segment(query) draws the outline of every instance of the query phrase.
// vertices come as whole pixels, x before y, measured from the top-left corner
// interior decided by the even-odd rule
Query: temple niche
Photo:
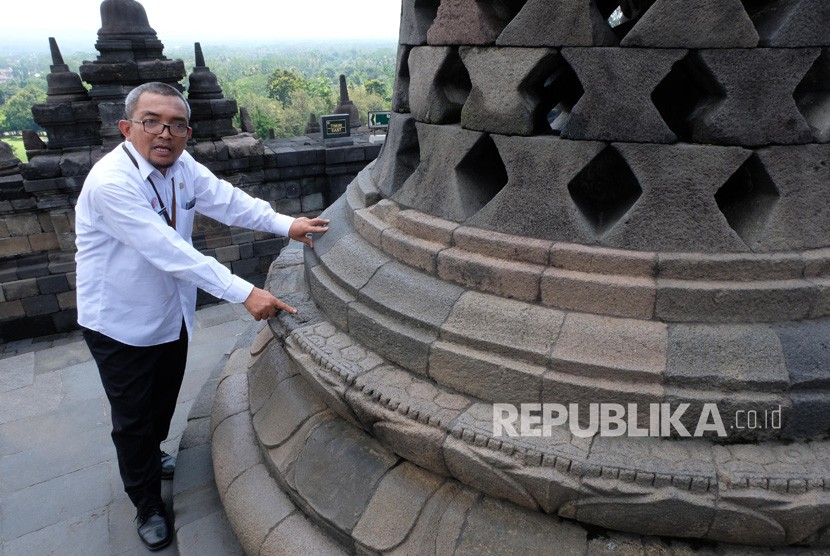
[[[403,0],[395,110],[382,154],[323,215],[336,224],[310,248],[288,248],[272,265],[267,285],[301,313],[273,318],[248,348],[233,354],[220,380],[213,409],[213,458],[217,486],[238,539],[248,554],[331,553],[388,554],[692,554],[741,554],[789,546],[819,554],[830,548],[830,345],[830,157],[827,83],[830,13],[816,2],[641,0],[618,2]],[[509,405],[544,403],[581,410],[543,430],[539,411],[525,436],[498,434],[493,421]],[[591,402],[623,416],[604,434],[592,429]]]

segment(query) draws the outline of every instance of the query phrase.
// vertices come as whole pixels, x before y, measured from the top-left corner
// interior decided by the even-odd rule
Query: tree
[[[0,110],[3,116],[3,126],[0,131],[20,132],[25,129],[42,130],[35,122],[31,110],[33,105],[46,101],[46,93],[40,89],[33,86],[29,86],[20,90],[7,100]]]
[[[378,79],[371,79],[364,82],[364,87],[369,95],[375,95],[382,98],[386,98],[388,97],[386,84],[382,80]]]
[[[305,82],[304,78],[293,70],[276,69],[269,77],[267,84],[267,93],[269,98],[279,100],[284,106],[289,103],[293,94],[305,88]]]

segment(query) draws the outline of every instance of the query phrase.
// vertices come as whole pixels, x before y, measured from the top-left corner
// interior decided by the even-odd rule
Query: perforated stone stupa
[[[735,545],[811,547],[818,555],[830,545],[830,137],[830,3],[814,0],[441,0],[404,0],[393,116],[383,153],[325,213],[333,225],[312,249],[283,253],[270,271],[271,290],[301,309],[298,317],[280,316],[253,342],[250,358],[231,365],[220,383],[213,415],[213,450],[217,484],[240,541],[250,554],[290,553],[292,526],[327,552],[410,554],[593,554],[614,548],[620,554],[687,554],[702,546],[718,554],[747,553]],[[580,404],[578,427],[589,428],[588,403],[619,403],[649,428],[652,404],[689,408],[678,421],[692,434],[705,410],[721,416],[725,435],[711,428],[700,437],[661,433],[577,436],[572,423],[552,427],[543,437],[496,435],[493,404]]]

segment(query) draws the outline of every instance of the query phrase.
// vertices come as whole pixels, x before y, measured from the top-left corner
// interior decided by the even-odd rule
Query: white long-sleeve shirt
[[[197,211],[223,223],[286,236],[294,218],[274,212],[267,202],[252,197],[215,176],[185,151],[164,176],[137,153],[129,142],[125,142],[138,166],[133,163],[121,145],[106,155],[93,168],[86,179],[76,207],[76,246],[78,323],[128,345],[147,346],[178,340],[183,317],[190,336],[192,332],[198,287],[219,298],[238,303],[243,302],[253,289],[253,285],[231,273],[226,267],[195,249],[191,239],[194,216]],[[148,178],[156,185],[161,202],[172,216],[173,188],[176,192],[176,229],[171,228],[159,213],[159,201]]]

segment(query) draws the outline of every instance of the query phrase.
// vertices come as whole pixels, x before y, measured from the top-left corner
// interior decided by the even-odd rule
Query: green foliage
[[[380,79],[371,79],[364,82],[363,86],[368,93],[382,98],[388,98],[389,95],[386,84]]]
[[[368,111],[373,110],[387,110],[391,109],[391,103],[386,99],[378,95],[368,91],[363,87],[349,88],[349,96],[352,101],[358,108],[360,121],[363,125],[367,125]]]
[[[267,89],[268,97],[280,101],[284,106],[289,103],[297,92],[305,89],[305,79],[293,70],[276,69],[268,78]]]
[[[369,109],[388,109],[396,63],[396,46],[393,42],[373,43],[282,44],[262,46],[247,45],[221,46],[202,42],[207,64],[216,75],[226,97],[237,99],[239,105],[247,108],[258,134],[265,139],[272,128],[278,138],[303,134],[311,112],[320,115],[332,112],[339,96],[339,75],[346,75],[351,98],[358,107],[363,121]],[[0,67],[13,67],[14,80],[0,85],[0,131],[36,128],[31,118],[31,104],[43,101],[41,96],[22,110],[15,106],[23,98],[18,96],[10,111],[5,106],[23,90],[33,87],[45,93],[46,80],[51,62],[48,46],[44,41],[43,50],[31,55],[17,52],[0,53]],[[165,48],[167,58],[184,60],[186,69],[194,66],[193,47],[183,46]],[[82,60],[95,60],[96,53],[80,52],[70,55],[64,52],[64,59],[71,71],[78,72]],[[26,121],[20,122],[20,115],[26,116]]]
[[[18,132],[25,129],[42,130],[34,121],[31,109],[34,104],[45,102],[46,98],[46,92],[35,86],[31,85],[19,90],[6,101],[0,108],[0,112],[3,116],[2,123],[1,132]]]
[[[16,157],[23,162],[27,162],[28,160],[22,138],[21,136],[6,136],[2,138],[2,141],[10,145]]]

